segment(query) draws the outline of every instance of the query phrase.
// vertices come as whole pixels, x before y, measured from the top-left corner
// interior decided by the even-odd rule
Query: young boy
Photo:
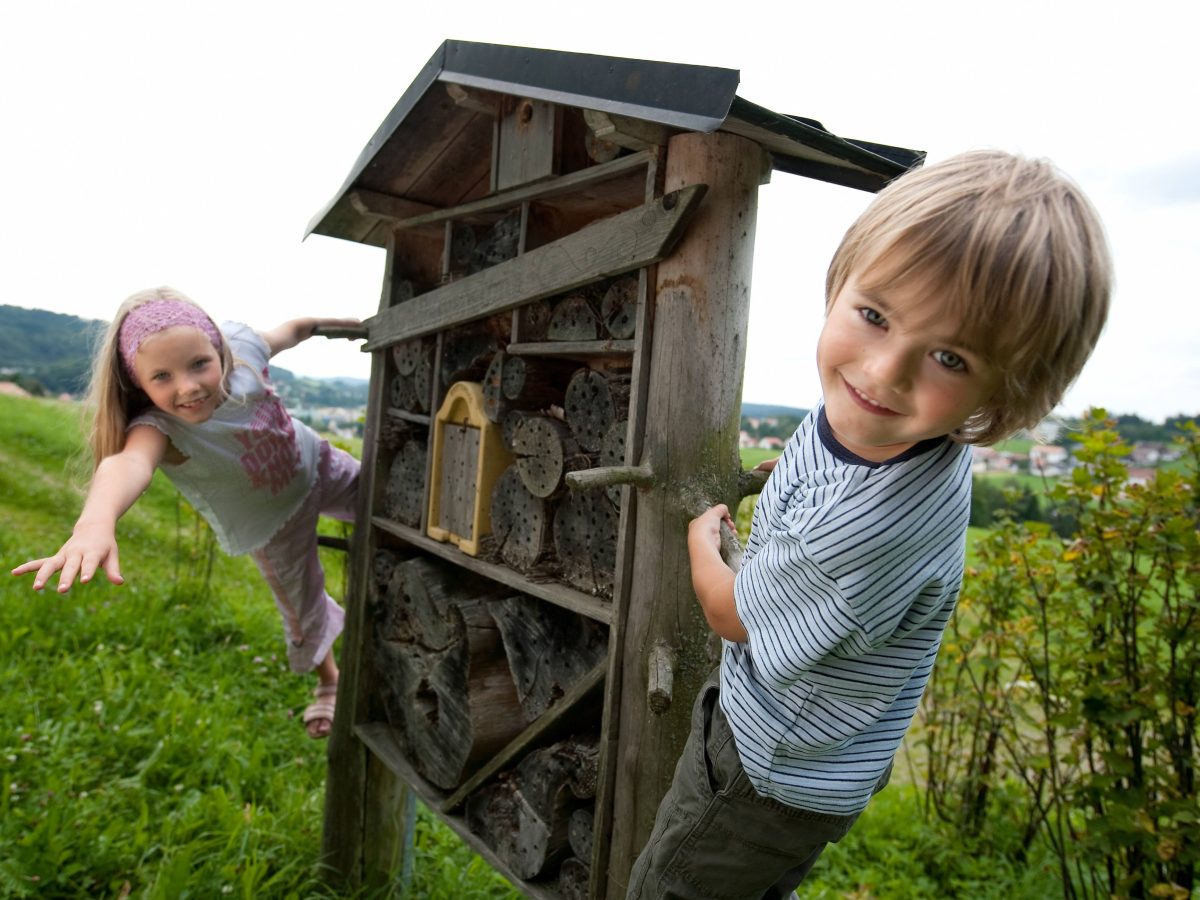
[[[719,529],[732,523],[725,505],[712,508],[691,522],[688,539],[693,585],[710,627],[725,640],[722,661],[696,700],[692,730],[647,844],[631,872],[628,898],[780,898],[792,895],[828,842],[839,840],[883,784],[927,682],[961,583],[971,491],[970,443],[988,444],[1039,421],[1054,407],[1091,352],[1106,319],[1111,279],[1109,255],[1099,218],[1078,189],[1047,163],[990,151],[969,153],[904,175],[879,194],[844,237],[826,277],[826,320],[816,348],[823,400],[791,438],[759,498],[741,570],[735,574],[719,557]]]

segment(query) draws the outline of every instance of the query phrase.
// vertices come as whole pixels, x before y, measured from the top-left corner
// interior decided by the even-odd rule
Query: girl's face
[[[855,275],[850,276],[827,311],[826,321],[818,343],[818,366],[829,423],[842,445],[859,456],[875,462],[887,461],[921,440],[951,433],[985,405],[999,385],[999,375],[980,351],[958,335],[956,323],[943,300],[920,284],[887,287],[872,291],[861,288]]]
[[[134,362],[134,368],[139,384],[151,401],[159,410],[192,424],[199,424],[208,420],[223,400],[221,359],[208,336],[198,329],[190,326],[175,326],[164,330],[145,339],[138,348]]]

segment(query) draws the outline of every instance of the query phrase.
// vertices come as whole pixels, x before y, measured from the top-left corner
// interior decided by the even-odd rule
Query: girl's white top
[[[148,424],[162,431],[188,460],[178,465],[163,464],[162,470],[192,506],[201,513],[213,529],[223,550],[233,556],[262,548],[293,515],[315,482],[320,436],[289,415],[268,381],[269,349],[262,337],[245,325],[226,321],[220,327],[237,363],[230,377],[230,395],[207,421],[196,426],[154,408],[139,415],[129,425]]]

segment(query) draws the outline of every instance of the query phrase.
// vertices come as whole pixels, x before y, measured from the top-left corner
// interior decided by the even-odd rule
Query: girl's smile
[[[221,360],[208,336],[198,329],[190,326],[175,326],[145,339],[138,348],[134,363],[134,369],[139,385],[157,409],[191,424],[199,424],[208,420],[223,400]]]

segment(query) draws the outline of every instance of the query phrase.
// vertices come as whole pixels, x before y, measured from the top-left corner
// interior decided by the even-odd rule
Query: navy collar
[[[848,464],[876,468],[898,464],[922,455],[944,445],[949,440],[947,436],[934,437],[920,441],[894,457],[881,462],[877,462],[865,459],[852,452],[840,443],[834,434],[826,415],[825,406],[821,405],[817,413],[817,427],[818,435],[824,447],[839,460]]]

